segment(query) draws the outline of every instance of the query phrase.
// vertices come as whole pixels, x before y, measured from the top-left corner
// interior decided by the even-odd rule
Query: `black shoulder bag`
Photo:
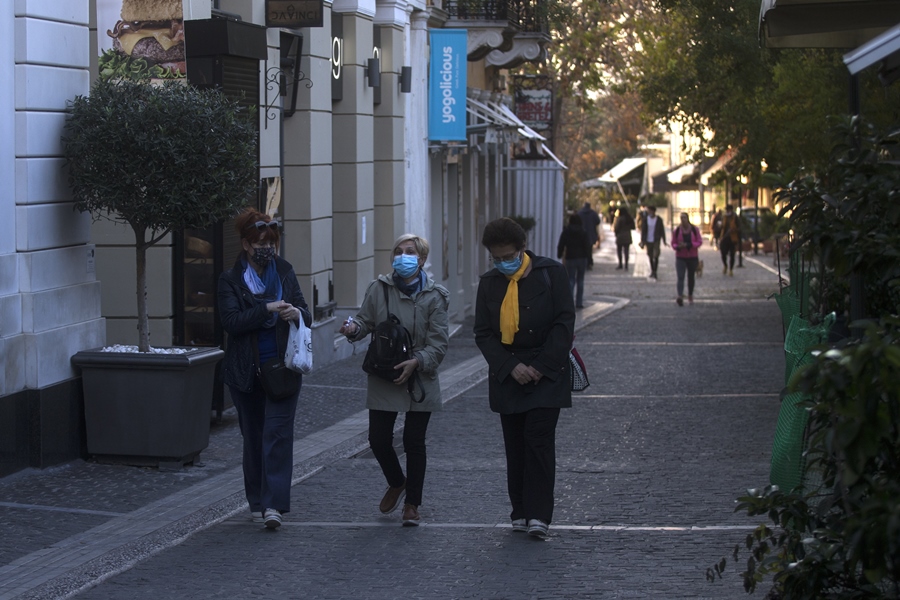
[[[260,364],[259,352],[257,336],[254,332],[252,341],[253,345],[258,377],[265,393],[271,400],[276,401],[286,399],[295,395],[299,392],[301,381],[301,374],[290,369],[286,366],[282,352],[277,352],[275,357],[267,360],[264,364]]]
[[[388,286],[382,281],[382,286],[387,314],[387,319],[378,324],[371,334],[370,343],[363,362],[362,369],[367,373],[378,377],[387,381],[394,382],[399,374],[395,367],[402,362],[413,359],[413,347],[410,334],[397,317],[389,311],[388,296]],[[412,401],[420,404],[425,399],[425,392],[419,380],[419,375],[416,369],[407,381],[407,390]],[[419,381],[419,386],[422,391],[420,398],[415,398],[414,387],[415,381]]]

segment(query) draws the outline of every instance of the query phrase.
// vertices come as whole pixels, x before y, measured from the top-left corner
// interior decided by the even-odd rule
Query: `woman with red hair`
[[[221,274],[218,284],[218,310],[222,325],[228,336],[223,365],[224,383],[228,386],[237,411],[243,440],[243,468],[245,492],[254,520],[263,522],[268,529],[275,529],[281,525],[282,515],[290,510],[290,495],[293,454],[294,420],[302,377],[296,372],[287,397],[274,397],[265,391],[260,380],[260,367],[271,361],[281,361],[285,355],[291,322],[298,323],[301,318],[310,327],[312,319],[292,266],[278,255],[280,236],[279,223],[259,211],[247,208],[234,222],[243,248],[233,268]]]

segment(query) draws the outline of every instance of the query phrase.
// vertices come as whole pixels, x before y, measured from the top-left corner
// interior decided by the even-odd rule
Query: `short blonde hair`
[[[401,244],[408,241],[413,241],[418,255],[422,260],[427,259],[430,249],[428,241],[423,237],[409,233],[405,233],[397,238],[393,245],[391,254],[393,255]]]

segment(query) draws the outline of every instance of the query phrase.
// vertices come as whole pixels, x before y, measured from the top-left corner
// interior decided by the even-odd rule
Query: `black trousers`
[[[506,453],[508,494],[512,505],[511,519],[539,519],[549,524],[552,520],[554,504],[555,469],[555,432],[560,412],[560,408],[537,408],[521,413],[500,415]]]
[[[426,463],[426,449],[425,442],[427,427],[432,412],[407,412],[403,433],[403,445],[407,463],[407,474],[405,478],[397,455],[393,447],[393,431],[398,412],[369,410],[369,430],[368,439],[374,455],[380,466],[389,486],[398,487],[406,483],[406,503],[419,507],[421,505]]]
[[[630,248],[630,244],[623,244],[617,243],[617,254],[619,266],[622,266],[624,257],[624,266],[628,267]]]
[[[734,266],[736,249],[736,245],[729,236],[723,236],[719,243],[719,245],[723,266],[725,266],[732,270]],[[726,259],[730,259],[730,265],[728,260]]]
[[[655,242],[646,242],[646,250],[649,260],[652,275],[656,275],[659,261],[661,241]]]

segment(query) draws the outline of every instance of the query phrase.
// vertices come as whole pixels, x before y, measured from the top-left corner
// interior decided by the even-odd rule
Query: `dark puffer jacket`
[[[510,345],[501,343],[500,322],[500,308],[507,291],[509,280],[495,268],[481,276],[477,294],[474,329],[475,339],[489,366],[489,398],[491,410],[501,414],[521,413],[536,408],[571,407],[570,371],[568,356],[573,340],[575,310],[566,270],[560,263],[528,252],[533,262],[530,273],[518,281],[519,311],[519,329]],[[544,375],[537,384],[520,385],[510,374],[519,363],[532,366]]]
[[[247,393],[252,391],[257,368],[254,347],[257,342],[257,333],[269,317],[265,301],[256,298],[243,280],[243,253],[237,260],[233,268],[222,273],[219,278],[217,291],[218,311],[223,328],[228,334],[223,365],[224,383]],[[303,319],[307,326],[311,326],[312,319],[292,266],[286,261],[276,256],[276,270],[283,286],[282,299],[300,309]],[[289,331],[289,323],[279,318],[276,324],[276,342],[278,355],[283,356],[286,350]]]
[[[591,247],[587,235],[582,227],[577,225],[569,225],[564,229],[559,238],[557,250],[557,258],[576,259],[586,259],[591,257]]]

